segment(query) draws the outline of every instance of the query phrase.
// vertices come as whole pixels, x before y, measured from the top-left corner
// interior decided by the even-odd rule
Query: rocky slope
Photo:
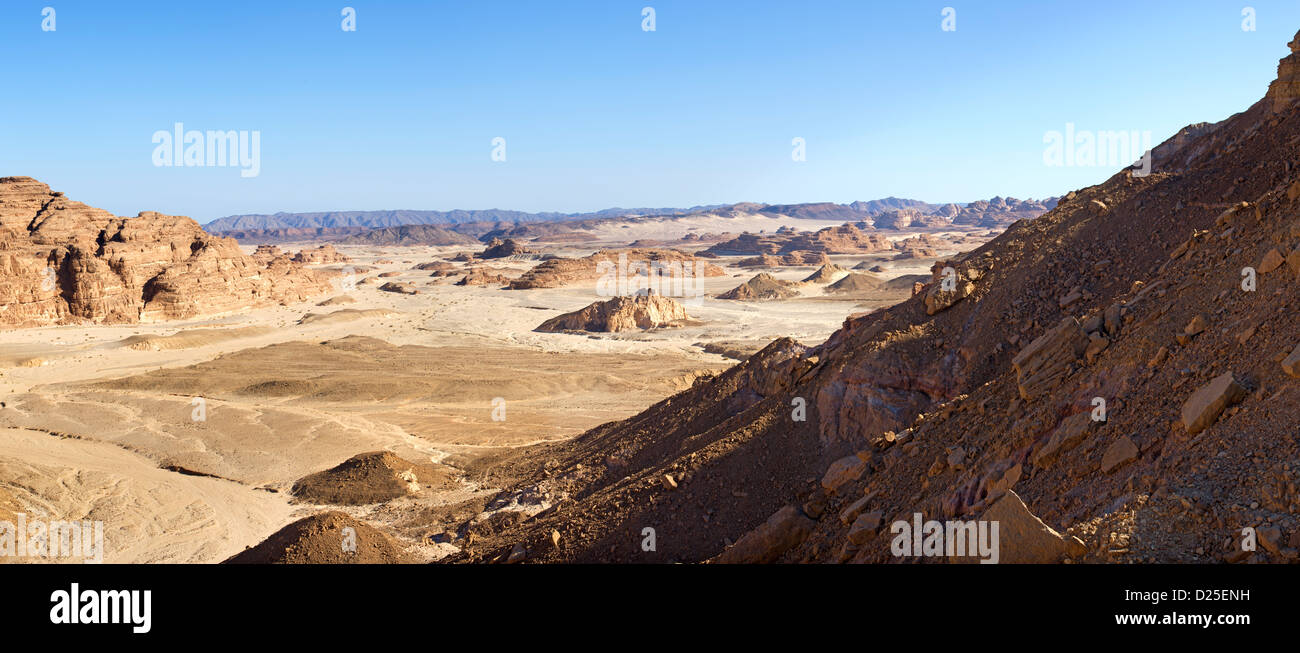
[[[285,256],[262,262],[243,254],[234,240],[210,235],[189,218],[146,212],[129,219],[70,200],[29,176],[0,178],[0,326],[23,327],[81,322],[114,323],[186,318],[230,312],[265,303],[299,301],[329,291],[329,273],[305,269]]]
[[[1045,216],[1016,223],[995,240],[955,260],[939,264],[922,292],[894,307],[847,319],[842,329],[816,348],[780,339],[733,368],[627,420],[604,425],[569,442],[530,450],[502,463],[520,489],[545,484],[564,498],[513,528],[473,539],[460,560],[497,561],[508,555],[538,561],[943,562],[944,558],[901,558],[892,554],[890,525],[921,512],[925,519],[1003,520],[1002,557],[1008,562],[1184,562],[1295,561],[1300,547],[1300,452],[1294,435],[1300,424],[1300,326],[1293,317],[1300,295],[1300,112],[1286,97],[1285,79],[1250,109],[1215,125],[1194,125],[1155,149],[1155,173],[1141,178],[1124,169],[1103,184],[1068,194]],[[1261,547],[1245,552],[1238,543],[1243,527],[1256,528]]]

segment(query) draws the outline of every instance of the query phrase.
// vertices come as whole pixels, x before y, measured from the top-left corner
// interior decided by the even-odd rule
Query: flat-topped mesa
[[[235,240],[209,235],[192,219],[146,211],[131,219],[70,200],[31,177],[0,177],[0,327],[26,327],[84,322],[101,323],[128,323],[146,320],[186,318],[232,312],[263,303],[297,301],[329,291],[329,273],[304,270],[300,265],[277,264],[270,267],[243,253]]]
[[[1265,97],[1268,106],[1273,113],[1280,113],[1292,105],[1300,96],[1300,31],[1289,44],[1292,53],[1279,61],[1277,78],[1271,83]]]

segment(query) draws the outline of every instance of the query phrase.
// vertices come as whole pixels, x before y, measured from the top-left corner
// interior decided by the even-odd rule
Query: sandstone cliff
[[[83,322],[114,323],[186,318],[230,312],[266,303],[300,301],[330,290],[328,273],[309,271],[281,257],[263,263],[242,253],[235,240],[210,235],[189,218],[146,212],[129,219],[70,200],[29,176],[0,178],[0,326],[23,327]]]

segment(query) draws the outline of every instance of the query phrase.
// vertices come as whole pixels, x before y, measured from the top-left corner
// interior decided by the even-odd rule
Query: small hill
[[[291,490],[292,495],[300,501],[321,504],[356,505],[380,503],[419,492],[424,489],[448,490],[456,487],[456,476],[451,468],[433,463],[413,463],[384,450],[357,455],[331,469],[315,473],[300,479]]]
[[[261,543],[229,558],[222,564],[380,564],[413,563],[419,562],[384,533],[344,513],[333,511],[313,515],[291,523],[270,536]]]
[[[851,273],[827,287],[827,292],[836,293],[857,293],[878,290],[884,287],[884,281],[874,275],[863,273]]]
[[[803,280],[803,283],[825,284],[831,282],[847,271],[831,262],[823,265],[813,274]]]
[[[748,301],[782,299],[793,297],[799,294],[790,288],[788,282],[779,280],[767,273],[760,273],[744,283],[728,292],[718,295],[719,299]]]

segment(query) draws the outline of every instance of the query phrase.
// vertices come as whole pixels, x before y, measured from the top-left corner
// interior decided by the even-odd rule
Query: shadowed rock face
[[[542,332],[583,331],[598,332],[612,332],[673,326],[679,324],[688,318],[685,308],[675,300],[667,297],[652,295],[620,296],[601,302],[596,302],[581,310],[559,316],[543,323],[535,330]]]
[[[0,178],[0,308],[0,326],[22,327],[81,322],[116,323],[185,318],[230,312],[269,302],[299,301],[329,290],[328,273],[308,271],[286,259],[274,259],[268,266],[242,253],[235,240],[209,235],[192,219],[144,211],[135,218],[124,218],[68,199],[29,176]]]

